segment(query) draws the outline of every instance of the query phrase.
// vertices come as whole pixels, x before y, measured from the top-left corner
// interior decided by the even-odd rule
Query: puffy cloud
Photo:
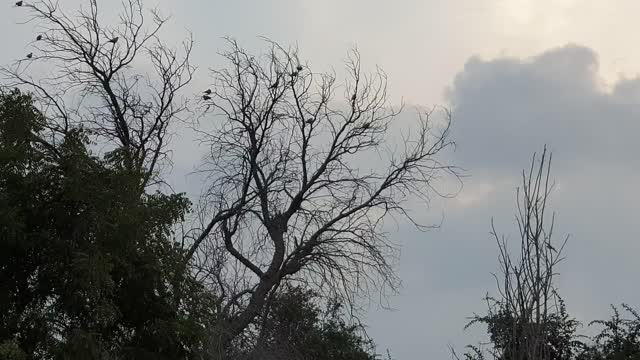
[[[455,79],[447,94],[453,108],[456,120],[456,139],[459,144],[459,152],[463,163],[500,172],[505,171],[512,172],[523,165],[523,161],[534,151],[546,143],[564,159],[562,168],[570,169],[598,164],[606,167],[631,165],[640,147],[635,135],[639,132],[640,81],[636,79],[621,79],[609,89],[598,75],[598,57],[591,49],[575,45],[567,45],[527,59],[505,58],[487,61],[477,58],[470,59]]]

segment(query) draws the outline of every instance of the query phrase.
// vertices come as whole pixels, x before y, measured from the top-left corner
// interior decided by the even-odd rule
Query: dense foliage
[[[108,358],[117,355],[126,358],[186,358],[200,346],[198,340],[203,334],[202,322],[209,316],[211,300],[190,277],[178,279],[173,275],[182,255],[172,241],[172,226],[186,215],[190,203],[182,195],[157,193],[141,195],[137,190],[140,177],[111,163],[108,156],[102,159],[92,155],[87,146],[87,138],[82,129],[70,129],[58,143],[46,138],[47,120],[33,107],[29,96],[14,90],[0,98],[0,306],[0,341],[6,349],[26,354],[28,358]],[[199,300],[180,299],[173,294],[177,280]]]
[[[567,315],[566,310],[563,305],[561,313],[552,317],[548,323],[545,335],[546,343],[550,350],[552,359],[599,360],[640,360],[640,314],[629,305],[622,304],[623,311],[612,305],[613,314],[609,320],[594,320],[588,325],[598,327],[597,335],[590,337],[578,334],[579,323]],[[487,327],[490,342],[489,347],[495,351],[484,351],[480,346],[470,345],[464,357],[469,360],[477,360],[490,358],[499,359],[511,359],[504,350],[515,345],[508,342],[514,338],[507,334],[513,327],[512,318],[504,312],[494,314],[478,318],[478,322],[484,323]],[[516,336],[515,339],[522,340],[522,336]],[[522,323],[515,328],[523,328]]]
[[[546,358],[554,360],[567,360],[574,359],[576,355],[580,354],[585,345],[578,336],[577,331],[580,323],[568,314],[563,300],[560,300],[559,310],[546,316],[542,322],[533,322],[514,315],[504,303],[494,303],[494,307],[490,308],[487,315],[474,317],[467,327],[478,323],[486,325],[489,341],[489,348],[486,352],[477,346],[468,346],[470,351],[465,354],[465,358],[480,360],[488,357],[503,360],[529,360],[528,354],[532,350],[527,348],[533,343],[537,344],[536,353],[543,354]],[[536,341],[532,341],[531,337],[537,337]]]
[[[289,359],[364,360],[375,360],[374,346],[371,341],[366,339],[360,326],[353,324],[348,324],[343,320],[342,307],[338,302],[331,302],[322,308],[319,304],[320,297],[314,292],[297,287],[292,287],[280,292],[272,299],[271,306],[257,319],[254,327],[257,331],[248,333],[246,339],[249,346],[238,346],[239,353],[234,354],[233,358],[264,359]]]
[[[636,360],[640,359],[640,316],[639,312],[626,304],[622,304],[622,312],[614,306],[612,306],[613,313],[610,319],[593,321],[590,325],[602,327],[600,331],[594,338],[592,342],[579,357],[579,360]]]

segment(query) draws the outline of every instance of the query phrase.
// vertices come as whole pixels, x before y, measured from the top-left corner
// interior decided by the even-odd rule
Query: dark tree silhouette
[[[440,162],[441,154],[452,145],[449,139],[449,113],[440,127],[435,125],[430,112],[418,112],[417,125],[411,136],[404,138],[399,151],[390,151],[388,125],[400,113],[387,105],[387,78],[380,69],[370,75],[362,73],[358,51],[352,51],[346,64],[348,78],[344,86],[338,86],[335,73],[315,73],[299,59],[297,49],[288,49],[267,40],[271,50],[265,55],[254,56],[246,52],[234,40],[229,40],[230,49],[223,54],[230,67],[214,71],[210,97],[204,104],[214,112],[214,131],[203,132],[203,139],[210,147],[210,155],[203,169],[209,180],[201,214],[202,230],[194,239],[188,255],[201,275],[211,274],[210,283],[221,296],[224,304],[221,309],[220,344],[227,344],[242,332],[268,306],[275,292],[283,282],[302,283],[324,294],[339,295],[346,303],[354,303],[355,297],[370,295],[372,291],[396,288],[397,279],[392,266],[396,248],[383,231],[383,221],[394,214],[413,220],[407,210],[407,200],[427,202],[432,194],[439,194],[436,184],[441,176],[450,175],[457,179],[455,168]]]
[[[192,274],[214,295],[216,325],[211,330],[210,348],[216,356],[225,351],[272,304],[279,288],[284,284],[302,285],[352,306],[361,298],[396,289],[398,282],[393,266],[398,249],[383,230],[384,222],[401,216],[422,229],[427,229],[409,214],[409,201],[427,205],[432,196],[449,196],[438,188],[444,176],[459,180],[455,168],[443,162],[443,154],[452,144],[449,138],[450,114],[444,110],[444,122],[435,121],[430,110],[418,109],[415,129],[394,143],[388,127],[401,111],[388,105],[386,73],[379,69],[368,75],[361,70],[359,54],[351,51],[346,66],[348,74],[345,84],[339,84],[335,73],[314,73],[306,63],[301,63],[296,49],[287,49],[269,40],[269,53],[254,57],[229,39],[230,50],[223,54],[230,67],[213,71],[213,86],[201,93],[201,103],[215,123],[212,130],[202,131],[203,139],[211,150],[202,170],[209,178],[198,211],[198,226],[186,232],[180,266],[170,269],[165,301],[176,311],[193,297],[182,287]],[[0,70],[8,87],[29,88],[45,120],[33,139],[62,161],[65,155],[62,149],[73,134],[82,134],[81,151],[100,153],[94,157],[111,170],[125,173],[139,200],[146,200],[149,187],[162,182],[161,170],[168,161],[171,127],[189,108],[180,94],[193,77],[194,69],[189,62],[193,41],[187,39],[179,51],[166,46],[158,36],[166,20],[156,11],[145,11],[140,0],[126,0],[117,21],[112,26],[103,20],[96,0],[72,14],[62,10],[55,1],[24,2],[16,11],[25,11],[37,29],[28,57]]]
[[[62,10],[56,2],[45,0],[22,3],[21,11],[27,11],[29,22],[35,23],[39,36],[31,45],[35,50],[27,58],[1,70],[7,86],[28,86],[33,93],[38,106],[49,119],[47,141],[53,146],[62,141],[67,133],[77,127],[82,127],[95,141],[111,150],[110,156],[118,160],[125,169],[145,173],[139,185],[140,191],[160,179],[157,174],[166,158],[171,124],[185,112],[186,104],[179,93],[192,79],[194,70],[189,61],[192,45],[191,39],[185,40],[181,53],[164,44],[157,35],[167,20],[156,11],[146,12],[140,0],[125,0],[117,22],[110,25],[101,19],[97,0],[89,0],[88,6],[71,15]],[[151,71],[143,70],[146,65]]]

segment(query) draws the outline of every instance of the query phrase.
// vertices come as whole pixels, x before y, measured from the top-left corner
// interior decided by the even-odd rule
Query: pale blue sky
[[[399,360],[449,359],[448,344],[460,348],[483,330],[462,332],[466,316],[483,310],[482,296],[495,288],[490,273],[497,270],[495,245],[488,235],[492,215],[501,231],[515,239],[512,217],[516,182],[520,169],[528,164],[532,152],[540,150],[545,142],[554,152],[554,177],[558,185],[551,202],[558,215],[558,234],[571,234],[559,288],[567,300],[569,313],[587,322],[595,316],[606,316],[609,303],[640,304],[640,289],[632,284],[639,276],[640,231],[636,227],[640,213],[640,167],[638,134],[640,130],[640,81],[634,79],[640,70],[640,52],[635,45],[635,35],[639,33],[640,2],[633,0],[476,0],[403,0],[243,1],[159,1],[161,11],[174,17],[163,36],[169,42],[178,43],[189,29],[196,40],[194,60],[199,67],[193,91],[208,86],[208,68],[221,66],[217,52],[223,50],[222,36],[231,35],[252,51],[260,52],[259,34],[286,44],[298,44],[302,54],[317,70],[339,67],[349,47],[357,44],[365,66],[379,65],[388,73],[393,99],[424,105],[443,104],[454,109],[454,139],[459,144],[452,161],[468,170],[464,189],[457,199],[434,203],[431,216],[445,215],[441,229],[423,233],[402,225],[392,236],[403,245],[399,271],[405,287],[391,302],[395,312],[372,308],[367,315],[370,333],[382,349],[389,348]],[[15,24],[24,18],[9,0],[0,11],[0,30],[3,46],[0,63],[5,64],[29,52],[27,44],[34,35],[29,26]],[[198,149],[185,129],[177,138],[173,178],[178,191],[195,191],[199,183],[186,175],[198,162]],[[82,1],[61,1],[70,10]],[[107,11],[117,2],[103,4]]]

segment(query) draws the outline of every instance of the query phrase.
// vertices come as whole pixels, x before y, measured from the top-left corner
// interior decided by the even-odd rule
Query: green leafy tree
[[[586,348],[583,354],[579,356],[578,360],[636,360],[640,359],[640,314],[634,309],[628,305],[622,303],[622,309],[630,316],[627,318],[623,317],[619,309],[612,305],[613,313],[611,318],[607,320],[598,320],[594,321],[589,325],[598,325],[603,327],[600,333],[593,338],[593,344]]]
[[[298,287],[289,287],[285,290],[278,292],[271,303],[271,307],[265,310],[249,330],[245,332],[236,344],[237,348],[233,358],[260,359],[369,360],[375,359],[374,344],[361,332],[362,328],[357,324],[349,324],[345,322],[341,304],[337,302],[330,302],[324,308],[317,303],[320,297],[312,291]]]
[[[145,175],[118,166],[108,154],[102,159],[92,155],[88,147],[88,138],[82,128],[70,129],[60,143],[49,142],[46,136],[47,120],[33,105],[30,97],[16,90],[0,97],[0,287],[0,350],[16,358],[108,359],[112,358],[149,359],[169,359],[192,358],[203,348],[204,325],[211,316],[213,298],[189,276],[175,277],[176,269],[182,261],[182,251],[172,241],[172,225],[184,218],[189,206],[188,200],[179,194],[139,194],[139,181]],[[183,291],[178,297],[175,289]]]

